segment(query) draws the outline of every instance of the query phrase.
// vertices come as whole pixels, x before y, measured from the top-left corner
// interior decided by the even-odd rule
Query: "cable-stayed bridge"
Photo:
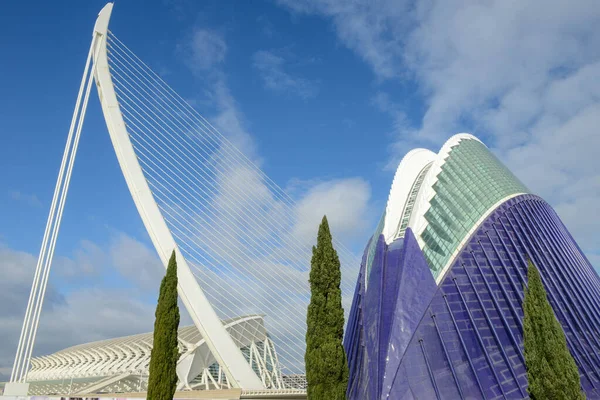
[[[308,276],[312,243],[298,234],[298,218],[293,200],[254,163],[172,89],[108,28],[112,7],[110,2],[101,11],[96,22],[44,235],[10,381],[4,394],[28,394],[32,354],[56,243],[92,86],[96,86],[109,134],[123,174],[142,221],[164,266],[173,250],[177,253],[180,297],[194,323],[198,344],[180,339],[180,344],[190,355],[177,366],[181,388],[189,387],[200,367],[204,388],[280,389],[292,388],[294,379],[304,373],[304,344],[306,329],[306,309],[309,299]],[[146,357],[144,346],[134,347],[126,341],[113,353],[91,346],[88,350],[34,361],[32,378],[42,376],[46,379],[89,379],[91,371],[106,374],[94,376],[109,381],[108,372],[127,375],[129,364],[124,360],[137,354]],[[342,265],[342,291],[345,310],[349,309],[359,264],[355,256],[340,243],[335,242]],[[142,361],[130,370],[132,376],[147,368]],[[101,360],[104,368],[85,367]],[[231,321],[259,321],[255,323],[236,323],[233,330]],[[100,386],[94,380],[87,388]]]

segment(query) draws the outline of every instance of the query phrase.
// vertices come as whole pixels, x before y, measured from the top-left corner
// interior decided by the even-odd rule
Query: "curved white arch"
[[[35,384],[34,393],[44,394],[44,388],[54,380],[61,379],[67,380],[74,379],[79,390],[99,390],[112,382],[124,380],[142,373],[146,375],[152,347],[152,332],[99,341],[70,347],[53,354],[32,359],[33,368],[29,375],[30,382]],[[239,348],[249,348],[256,355],[260,355],[260,359],[255,359],[255,367],[262,367],[261,380],[273,386],[282,387],[282,378],[280,370],[276,367],[270,369],[266,367],[267,358],[272,366],[278,365],[275,350],[269,340],[262,315],[250,315],[221,322]],[[216,361],[205,340],[194,325],[178,328],[178,341],[182,350],[177,366],[177,373],[179,380],[178,390],[185,388],[191,389],[192,381]],[[261,352],[257,353],[257,342],[262,342],[265,346]],[[57,359],[55,363],[48,362],[49,359]]]
[[[477,137],[467,133],[460,133],[454,135],[447,140],[442,147],[436,157],[422,185],[422,187],[414,206],[413,212],[410,219],[409,225],[415,234],[421,248],[425,245],[421,235],[427,226],[428,222],[424,216],[430,206],[430,201],[435,196],[435,192],[433,185],[437,182],[439,173],[442,171],[442,167],[446,161],[452,148],[459,144],[462,140],[469,139],[476,140],[482,143]]]
[[[475,140],[485,145],[480,139],[468,133],[460,133],[450,137],[436,154],[428,150],[420,149],[415,149],[407,153],[400,163],[391,188],[386,211],[385,227],[383,231],[388,244],[397,238],[396,231],[399,219],[403,217],[405,207],[411,195],[411,187],[425,166],[430,165],[416,197],[408,225],[413,231],[421,249],[426,247],[422,235],[429,223],[425,216],[431,206],[430,202],[436,194],[434,186],[438,180],[438,177],[452,150],[464,140]],[[524,194],[523,192],[516,192],[503,197],[489,207],[465,234],[449,258],[441,268],[435,280],[438,284],[442,281],[448,269],[470,237],[479,227],[482,222],[501,204],[516,196]]]
[[[413,230],[422,249],[424,244],[420,238],[421,234],[427,226],[427,221],[424,216],[430,206],[429,202],[435,194],[433,187],[452,148],[459,144],[462,140],[471,139],[481,142],[478,138],[468,133],[460,133],[454,135],[447,140],[437,154],[427,149],[419,148],[409,151],[402,159],[395,174],[388,199],[383,231],[384,237],[388,244],[396,238],[397,229],[403,215],[412,188],[421,171],[427,166],[431,164],[420,187],[411,212],[408,226]]]
[[[263,389],[264,385],[255,373],[223,325],[191,272],[170,231],[154,198],[139,164],[128,134],[114,89],[108,62],[106,48],[106,37],[113,4],[109,2],[100,12],[94,28],[94,35],[97,39],[94,51],[94,76],[103,112],[112,143],[122,171],[138,211],[163,264],[166,268],[172,250],[176,253],[178,266],[179,294],[195,325],[206,340],[206,344],[226,375],[232,386],[247,389]]]
[[[394,239],[406,205],[411,189],[420,173],[427,165],[434,161],[437,155],[433,152],[426,149],[418,148],[410,151],[403,157],[398,167],[394,177],[387,203],[383,233],[386,242],[389,243]]]

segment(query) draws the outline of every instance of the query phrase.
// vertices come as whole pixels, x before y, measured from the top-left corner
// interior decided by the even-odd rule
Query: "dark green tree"
[[[176,254],[173,250],[166,273],[161,283],[159,297],[155,315],[153,342],[149,371],[149,378],[147,396],[147,400],[172,400],[175,392],[177,383],[176,366],[179,356],[177,335],[180,318],[177,288],[178,284]]]
[[[567,400],[586,399],[581,388],[578,368],[568,349],[564,332],[561,325],[557,319],[549,302],[539,272],[532,262],[528,259],[528,286],[525,290],[525,294],[523,306],[524,312],[524,341],[525,361],[529,385],[528,390],[530,397],[535,400],[555,399],[560,400]]]
[[[342,343],[343,338],[344,316],[340,287],[341,279],[340,261],[333,245],[327,218],[324,216],[318,231],[317,246],[313,246],[310,275],[309,279],[311,291],[311,297],[307,315],[306,351],[305,356],[306,375],[308,386],[308,400],[341,400],[345,399],[348,377],[348,370],[346,356]]]

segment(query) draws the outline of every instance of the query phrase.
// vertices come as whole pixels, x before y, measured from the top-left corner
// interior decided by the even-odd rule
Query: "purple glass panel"
[[[567,338],[567,343],[580,370],[582,387],[589,399],[600,399],[600,278],[551,207],[538,196],[522,195],[503,203],[482,223],[463,248],[441,283],[437,287],[412,231],[408,229],[405,236],[388,246],[379,238],[370,278],[366,290],[364,283],[364,257],[358,281],[344,344],[348,357],[350,376],[347,395],[349,399],[371,400],[388,399],[480,399],[521,398],[527,394],[527,379],[523,358],[522,308],[523,286],[526,282],[526,258],[531,258],[539,269],[551,304]]]

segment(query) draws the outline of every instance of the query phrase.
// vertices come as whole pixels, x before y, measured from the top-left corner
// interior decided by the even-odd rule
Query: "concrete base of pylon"
[[[27,396],[29,388],[29,383],[10,382],[5,385],[4,389],[3,396],[20,397]]]

